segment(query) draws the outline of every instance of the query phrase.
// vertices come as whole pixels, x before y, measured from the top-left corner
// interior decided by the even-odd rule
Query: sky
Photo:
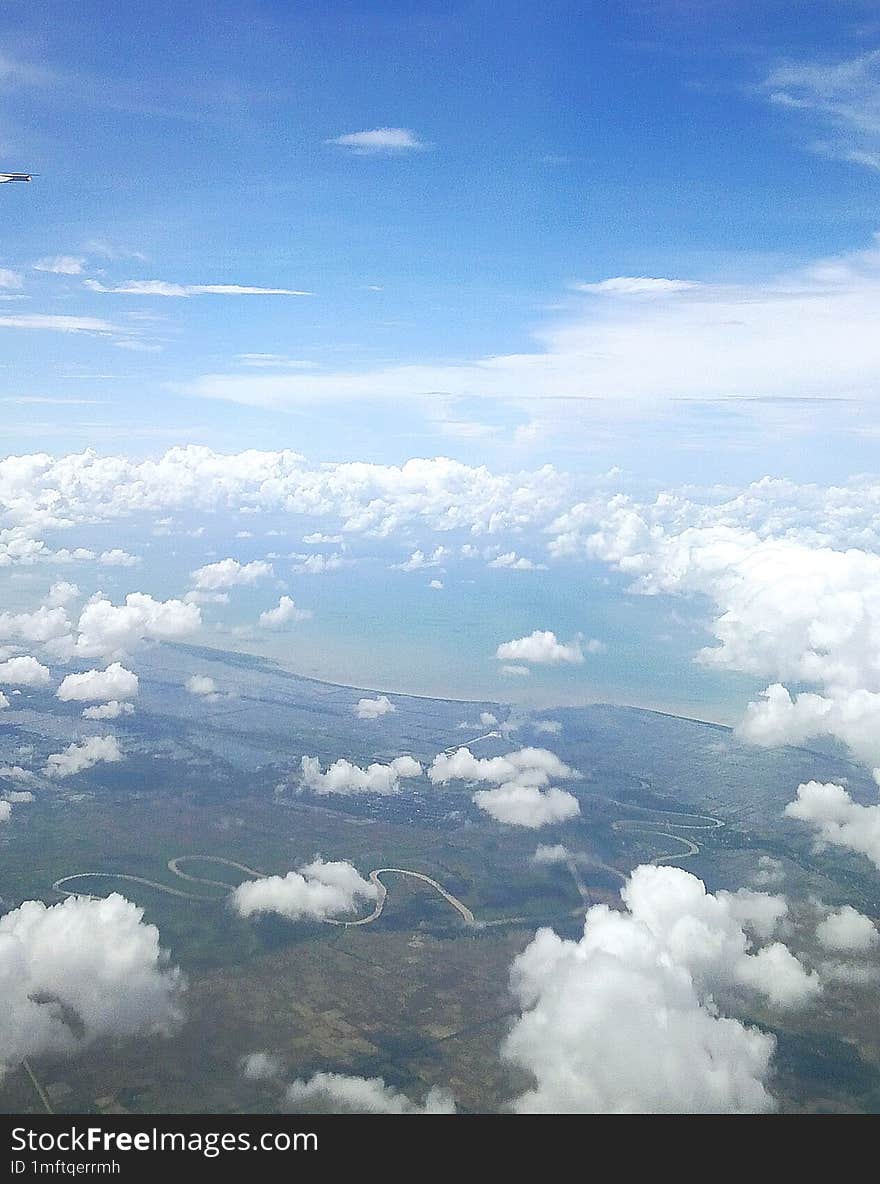
[[[880,365],[871,316],[835,334],[853,285],[865,286],[873,315],[878,297],[876,189],[880,156],[879,27],[871,4],[649,3],[451,4],[161,4],[134,13],[106,4],[13,3],[0,19],[0,165],[39,174],[31,184],[3,188],[0,228],[3,450],[125,448],[143,455],[184,440],[220,448],[290,446],[318,460],[363,459],[387,462],[438,454],[501,465],[630,466],[660,479],[755,478],[770,472],[837,479],[867,467],[878,423],[872,389]],[[771,374],[803,325],[805,299],[815,324],[805,356],[789,375]],[[668,289],[595,288],[620,277],[674,280]],[[851,283],[804,275],[830,258],[852,269]],[[803,433],[826,439],[835,437],[834,457],[802,456]],[[707,441],[722,432],[729,446],[707,463]],[[241,287],[308,294],[242,294]]]
[[[401,793],[418,779],[469,782],[473,806],[500,827],[563,827],[580,809],[566,785],[580,774],[534,744],[492,759],[449,748],[426,765],[388,750],[381,723],[401,692],[514,705],[512,717],[462,706],[463,726],[491,728],[500,746],[523,727],[551,747],[564,725],[529,713],[564,704],[623,703],[725,723],[753,747],[831,746],[880,780],[880,220],[880,18],[875,0],[345,3],[6,0],[0,13],[0,170],[34,173],[31,183],[0,183],[0,749],[0,828],[13,835],[34,796],[129,757],[142,655],[168,641],[264,654],[300,674],[365,688],[354,709],[364,742],[327,765],[303,752],[289,774],[302,794]],[[765,854],[749,887],[715,894],[681,868],[641,865],[620,891],[625,910],[590,907],[578,943],[542,928],[515,961],[510,984],[520,1010],[502,1054],[532,1074],[536,1086],[510,1103],[517,1110],[771,1109],[773,1037],[718,1011],[728,992],[756,991],[768,1009],[806,1007],[833,981],[874,988],[875,924],[848,906],[823,918],[819,945],[856,960],[802,964],[785,944],[787,900],[759,890],[786,878]],[[0,917],[0,937],[24,951],[0,1048],[0,1064],[78,1044],[38,998],[60,998],[83,1017],[83,1039],[175,1027],[179,984],[141,910],[118,895],[25,903]],[[880,810],[861,782],[790,784],[784,824],[880,868]],[[239,910],[327,920],[377,892],[340,852],[238,891]],[[287,1087],[292,1105],[317,1095],[389,1112],[454,1108],[444,1090],[415,1103],[384,1083],[320,1071]],[[58,699],[67,746],[44,757],[16,739]],[[210,707],[225,691],[194,669],[170,688]],[[575,867],[576,854],[554,842],[539,859]],[[266,1051],[244,1059],[257,1077],[274,1058]]]
[[[684,3],[404,4],[159,3],[143,9],[12,1],[0,20],[0,167],[35,174],[32,183],[0,185],[0,453],[71,459],[9,463],[4,484],[3,600],[9,613],[33,612],[56,580],[80,584],[79,597],[143,595],[200,602],[200,641],[261,651],[304,673],[386,690],[546,702],[609,699],[735,723],[773,677],[788,678],[794,693],[816,687],[810,664],[729,641],[748,614],[736,599],[756,581],[751,547],[800,546],[790,578],[816,562],[815,548],[873,547],[871,472],[880,425],[880,219],[880,27],[873,4]],[[538,632],[581,656],[505,664],[497,649]],[[205,591],[191,573],[225,560],[272,569]],[[284,630],[254,624],[286,595],[296,603]]]

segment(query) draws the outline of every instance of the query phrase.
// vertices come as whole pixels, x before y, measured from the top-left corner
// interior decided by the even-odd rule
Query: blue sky
[[[785,609],[798,616],[802,583],[825,579],[822,547],[848,549],[811,636],[825,639],[873,562],[875,487],[870,484],[880,427],[880,24],[872,3],[379,4],[375,5],[7,3],[0,18],[0,169],[33,171],[33,183],[0,185],[0,454],[95,452],[70,461],[0,464],[2,596],[9,609],[38,615],[5,622],[13,643],[46,645],[49,656],[92,658],[88,629],[64,620],[49,585],[80,572],[69,600],[88,624],[92,595],[182,598],[181,621],[201,611],[198,640],[271,652],[302,672],[389,690],[565,702],[603,697],[734,720],[772,677],[805,687],[874,684],[860,664],[871,643],[844,637],[840,664],[819,652],[800,657],[777,591],[784,570]],[[538,630],[587,649],[579,661],[540,660],[510,675],[495,651]],[[272,577],[235,576],[220,596],[205,595],[194,572],[224,562],[272,564]],[[258,623],[288,595],[314,614],[277,632]],[[768,656],[769,620],[782,639]],[[450,458],[405,468],[409,458]]]
[[[110,328],[93,333],[3,324],[3,380],[10,399],[90,400],[85,403],[5,403],[7,450],[119,445],[145,453],[185,439],[221,446],[286,444],[316,457],[397,460],[410,455],[491,456],[506,464],[544,460],[602,466],[656,459],[660,477],[701,475],[701,438],[723,424],[732,443],[721,463],[732,475],[757,477],[774,462],[802,477],[801,450],[778,425],[768,452],[766,419],[736,408],[681,405],[673,381],[659,393],[673,404],[620,417],[599,376],[585,400],[534,402],[534,386],[518,374],[500,389],[448,382],[444,369],[491,357],[540,354],[559,327],[596,321],[598,300],[573,288],[619,276],[678,278],[750,289],[822,259],[870,249],[876,229],[877,168],[866,162],[880,141],[880,121],[855,118],[854,106],[876,103],[876,62],[829,84],[827,71],[863,61],[880,43],[871,4],[814,4],[487,4],[153,4],[138,13],[107,4],[10,3],[0,22],[0,151],[4,167],[40,173],[32,185],[3,187],[0,265],[21,279],[4,290],[4,316],[94,318]],[[227,285],[306,291],[311,295],[135,295],[93,290],[147,280],[178,286]],[[837,468],[865,468],[864,411],[849,408],[829,425],[841,435]],[[428,369],[395,387],[393,411],[372,384],[353,395],[339,377],[403,366]],[[412,146],[365,152],[336,139],[385,127],[408,132]],[[255,394],[254,378],[296,379],[294,393]],[[33,270],[35,261],[67,256],[78,275]],[[822,405],[814,401],[806,417],[818,433],[830,430]],[[231,376],[219,401],[207,375]],[[760,380],[730,394],[761,395]],[[801,72],[779,83],[780,69]]]

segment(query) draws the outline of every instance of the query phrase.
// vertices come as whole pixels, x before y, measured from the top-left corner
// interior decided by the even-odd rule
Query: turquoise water
[[[295,574],[291,558],[274,558],[275,578],[229,590],[229,603],[203,605],[204,629],[194,642],[267,655],[294,672],[333,682],[432,697],[490,699],[540,707],[606,702],[639,706],[731,724],[767,681],[703,667],[692,660],[700,648],[711,644],[711,605],[705,600],[631,594],[627,579],[596,563],[556,562],[546,571],[489,570],[484,560],[453,559],[443,572],[433,568],[409,573],[389,568],[412,550],[412,545],[360,539],[346,552],[354,564],[319,576]],[[208,519],[204,535],[194,538],[183,532],[157,537],[147,525],[111,524],[71,531],[50,540],[53,546],[124,547],[144,559],[134,568],[103,568],[91,563],[0,570],[0,606],[17,612],[35,606],[53,579],[75,580],[86,597],[99,589],[118,603],[128,591],[146,591],[159,598],[182,595],[191,584],[192,569],[228,555],[245,562],[275,553],[334,551],[333,544],[311,548],[300,541],[307,527],[286,522],[286,538],[268,534],[269,525],[261,520],[251,538],[242,539],[219,517]],[[587,655],[582,665],[532,666],[528,677],[506,677],[494,655],[498,644],[537,630],[550,629],[565,643],[578,634],[601,641],[605,651]],[[254,628],[260,612],[275,606],[284,592],[314,616],[278,633]],[[539,539],[517,549],[542,559]],[[428,586],[439,577],[442,591]]]

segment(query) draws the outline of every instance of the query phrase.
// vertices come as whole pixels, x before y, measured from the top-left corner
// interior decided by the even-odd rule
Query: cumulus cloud
[[[297,574],[314,575],[322,575],[350,565],[352,561],[337,553],[326,555],[318,553],[316,554],[296,554],[292,557],[298,561],[292,565],[293,572]]]
[[[530,858],[530,862],[536,866],[552,866],[567,863],[571,856],[567,848],[561,844],[553,845],[539,845]]]
[[[449,1092],[438,1087],[430,1089],[421,1104],[414,1103],[410,1098],[386,1083],[382,1077],[369,1078],[325,1072],[316,1072],[308,1080],[298,1079],[288,1086],[285,1095],[286,1108],[297,1110],[303,1107],[319,1106],[322,1110],[379,1114],[451,1114],[456,1112],[455,1100]]]
[[[272,566],[264,561],[254,561],[243,565],[233,558],[226,558],[220,561],[204,566],[192,572],[191,576],[197,589],[211,591],[224,589],[236,586],[249,585],[274,574]]]
[[[398,564],[391,565],[392,570],[398,570],[406,572],[418,571],[439,566],[451,558],[451,551],[443,545],[438,545],[431,553],[426,555],[421,549],[414,550],[408,559]]]
[[[762,692],[761,701],[749,703],[737,730],[743,739],[760,746],[802,745],[814,737],[829,736],[841,740],[860,758],[871,765],[880,764],[880,693],[859,688],[854,689],[836,688],[829,697],[805,691],[794,696],[782,685],[777,683],[769,686]]]
[[[566,644],[559,642],[554,632],[535,630],[530,635],[499,644],[495,655],[497,659],[538,664],[579,664],[585,661],[580,638]]]
[[[436,756],[428,770],[428,776],[433,784],[444,784],[452,780],[463,780],[471,782],[493,782],[499,784],[510,782],[541,787],[548,784],[551,778],[574,778],[579,776],[577,771],[564,764],[557,755],[545,749],[529,747],[509,752],[505,756],[486,758],[476,758],[468,747],[460,747],[452,753],[441,753]]]
[[[28,1056],[72,1054],[97,1037],[168,1033],[180,1019],[179,996],[183,985],[179,970],[169,965],[167,954],[160,948],[158,929],[143,922],[143,910],[116,893],[102,900],[74,896],[52,907],[31,900],[0,917],[0,993],[5,1001],[0,1018],[0,1064],[10,1068]]]
[[[388,764],[374,763],[364,769],[344,759],[337,760],[322,773],[319,758],[302,756],[300,786],[321,795],[328,794],[339,794],[374,793],[382,795],[390,795],[399,792],[401,780],[419,777],[423,771],[421,764],[413,758],[405,755],[395,759]]]
[[[190,694],[203,697],[214,695],[217,690],[216,684],[214,679],[208,676],[198,675],[193,675],[186,680],[185,687],[186,691]]]
[[[82,713],[82,718],[94,720],[106,720],[120,718],[125,715],[130,715],[134,713],[134,705],[130,702],[121,702],[117,700],[112,700],[106,703],[85,708]]]
[[[101,566],[116,567],[130,567],[135,566],[141,562],[140,556],[133,555],[120,548],[114,548],[103,552],[98,557],[98,562]]]
[[[273,609],[262,612],[259,617],[258,623],[260,627],[270,629],[279,629],[293,623],[308,619],[312,616],[312,611],[298,608],[292,598],[286,595],[282,595],[277,606]]]
[[[786,816],[805,822],[813,828],[817,847],[838,846],[866,856],[880,871],[880,804],[867,806],[854,802],[844,787],[838,784],[812,781],[798,786],[796,799],[788,803],[785,808]]]
[[[537,734],[560,735],[562,731],[562,726],[561,722],[553,720],[535,720],[530,725],[533,732]]]
[[[112,699],[125,700],[138,696],[139,682],[137,675],[117,662],[110,665],[103,671],[95,669],[83,673],[67,675],[61,683],[56,692],[56,696],[63,701],[104,702]]]
[[[43,771],[46,776],[56,778],[64,778],[89,769],[101,762],[115,763],[123,760],[123,754],[115,737],[111,736],[90,737],[79,743],[71,743],[62,752],[49,754]]]
[[[880,942],[880,936],[874,923],[871,919],[850,906],[845,905],[838,910],[830,913],[817,925],[816,936],[822,946],[830,950],[863,953],[875,948]]]
[[[49,608],[64,607],[79,596],[80,592],[77,585],[68,581],[57,581],[52,584],[48,593],[44,600],[44,604]]]
[[[374,720],[386,714],[395,712],[396,708],[384,694],[373,698],[361,698],[354,707],[355,714],[360,720]]]
[[[516,551],[509,551],[499,555],[488,563],[488,567],[492,569],[503,569],[523,571],[546,570],[546,564],[537,564],[525,557],[517,555]]]
[[[126,595],[125,605],[116,605],[100,594],[89,601],[82,610],[77,626],[77,636],[72,646],[72,656],[99,657],[109,660],[121,658],[144,641],[177,641],[191,635],[201,627],[201,614],[198,606],[173,599],[159,601],[147,594],[137,592]]]
[[[533,785],[521,785],[511,782],[488,790],[481,790],[474,793],[472,799],[477,807],[498,821],[506,824],[534,829],[573,818],[581,812],[577,798],[568,792],[552,787],[543,790]]]
[[[532,473],[492,473],[484,466],[468,466],[447,458],[413,459],[398,467],[357,462],[310,466],[294,451],[250,451],[224,455],[197,445],[170,449],[157,459],[137,460],[124,456],[98,456],[90,452],[56,458],[44,454],[0,459],[0,503],[12,508],[17,525],[11,534],[0,531],[0,564],[6,548],[11,547],[10,562],[32,562],[48,550],[43,542],[21,533],[25,525],[57,525],[123,517],[151,511],[164,515],[185,510],[219,510],[234,505],[297,514],[320,515],[340,522],[345,532],[390,537],[407,524],[444,532],[462,529],[473,535],[492,535],[550,521],[570,504],[569,480],[548,466]]]
[[[354,866],[346,861],[325,862],[317,857],[313,862],[283,876],[268,876],[242,883],[231,893],[230,904],[239,915],[247,917],[255,914],[276,913],[291,920],[310,919],[321,921],[356,911],[360,900],[376,900],[379,890],[375,884],[361,877]]]
[[[6,709],[10,706],[10,702],[7,696],[0,690],[0,710]]]
[[[10,820],[12,813],[12,804],[7,800],[0,800],[0,823],[4,823]]]
[[[452,753],[442,753],[435,757],[427,773],[433,784],[444,784],[452,780],[495,783],[495,788],[475,791],[471,799],[477,807],[500,822],[534,829],[551,823],[564,821],[580,814],[578,799],[568,792],[555,787],[546,788],[552,778],[571,778],[579,776],[577,771],[567,766],[553,753],[545,749],[529,747],[510,752],[503,757],[475,758],[469,748],[463,747]]]
[[[11,657],[0,663],[0,685],[4,685],[32,687],[44,687],[50,682],[50,670],[31,656]]]
[[[762,1112],[775,1106],[768,1089],[775,1038],[720,1013],[716,1000],[733,989],[757,990],[777,1006],[803,1004],[815,996],[819,984],[782,945],[753,949],[725,899],[707,893],[701,881],[678,868],[643,866],[634,870],[622,892],[625,913],[594,905],[586,915],[583,936],[576,942],[543,928],[513,964],[510,984],[522,1011],[503,1047],[504,1056],[533,1074],[536,1084],[514,1101],[519,1112]]]
[[[244,1056],[241,1060],[241,1072],[246,1079],[253,1081],[276,1080],[283,1074],[283,1067],[279,1057],[265,1051],[256,1051]]]
[[[70,622],[64,607],[42,605],[34,611],[16,614],[0,613],[0,637],[11,640],[42,644],[67,635],[70,630]]]

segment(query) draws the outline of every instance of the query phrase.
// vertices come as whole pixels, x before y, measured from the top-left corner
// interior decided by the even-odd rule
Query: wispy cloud
[[[66,333],[80,333],[106,335],[121,332],[116,326],[102,319],[84,316],[39,314],[0,316],[0,327],[36,330],[45,330]]]
[[[5,268],[0,268],[0,288],[5,289],[20,289],[23,284],[22,278],[20,274],[12,270]]]
[[[289,358],[285,355],[269,353],[245,353],[237,355],[236,360],[243,366],[260,369],[311,369],[316,367],[317,363],[307,360]]]
[[[201,295],[260,295],[311,296],[312,292],[282,288],[268,288],[238,285],[216,284],[200,285],[182,284],[157,280],[132,280],[111,287],[94,280],[86,280],[83,285],[90,291],[113,294],[183,298]]]
[[[383,153],[394,153],[423,150],[426,146],[409,128],[382,127],[374,129],[344,134],[325,141],[325,143],[343,147],[358,155],[367,155]]]
[[[82,256],[64,255],[43,257],[32,265],[34,270],[48,273],[66,275],[81,275],[86,259]]]
[[[880,390],[880,352],[877,329],[880,318],[880,238],[866,251],[821,260],[758,282],[695,283],[679,280],[639,280],[630,288],[601,281],[570,301],[569,316],[538,331],[531,351],[430,364],[394,365],[356,370],[324,370],[314,373],[218,373],[205,375],[177,389],[189,394],[256,405],[281,407],[312,402],[391,399],[486,398],[506,400],[592,400],[612,403],[618,416],[627,402],[685,399],[876,399]]]
[[[880,49],[851,59],[834,63],[789,63],[774,70],[764,82],[763,89],[772,104],[818,118],[819,123],[831,133],[830,138],[815,139],[808,145],[812,151],[880,171]]]

